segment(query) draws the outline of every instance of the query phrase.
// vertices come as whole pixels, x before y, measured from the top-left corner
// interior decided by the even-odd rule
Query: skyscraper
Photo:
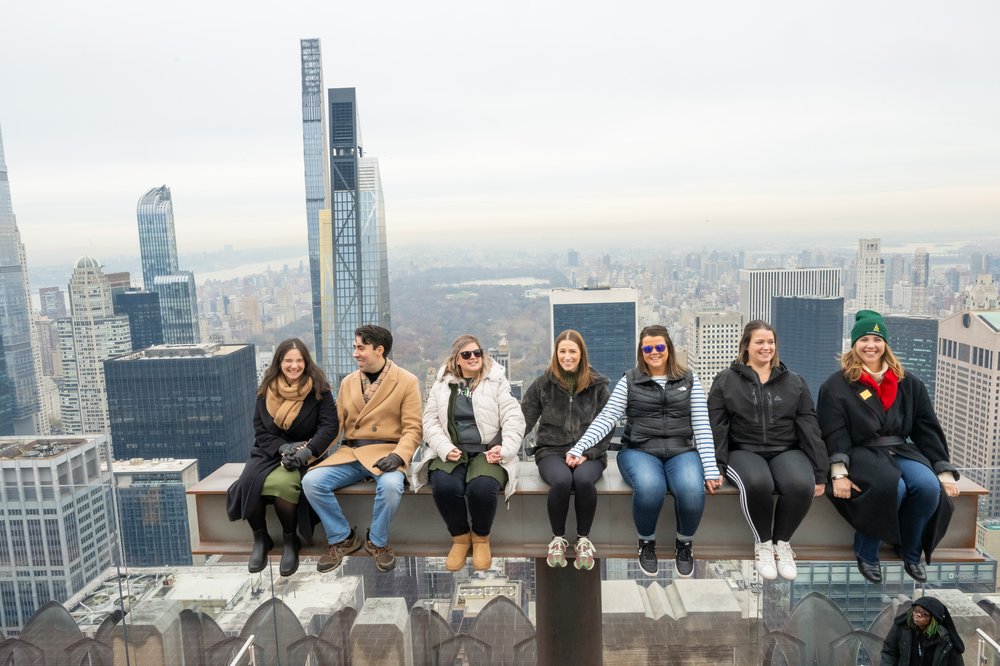
[[[43,287],[39,289],[40,311],[41,315],[54,320],[62,318],[67,316],[65,295],[61,288],[57,287]]]
[[[628,369],[634,367],[638,330],[638,290],[631,288],[589,288],[585,289],[554,289],[550,291],[550,341],[554,341],[556,335],[565,329],[575,329],[581,334],[587,347],[591,366],[611,380],[612,388]]]
[[[843,350],[842,330],[844,315],[844,299],[840,297],[783,297],[774,297],[772,305],[772,323],[777,334],[778,357],[790,368],[805,380],[815,403],[821,384],[839,368],[838,356]]]
[[[14,384],[8,373],[4,351],[2,337],[0,337],[0,436],[9,435],[14,435],[14,414],[16,403],[16,396],[14,388]]]
[[[990,495],[983,500],[986,504],[986,518],[1000,518],[1000,425],[1000,315],[1000,311],[966,311],[940,320],[939,327],[935,408],[949,444],[953,462],[967,475],[990,491]],[[889,328],[891,340],[894,332]]]
[[[924,315],[889,314],[884,317],[889,332],[891,348],[902,364],[906,372],[911,372],[922,380],[926,387],[932,401],[936,398],[936,374],[938,331],[938,318]]]
[[[842,297],[842,277],[840,268],[825,267],[819,268],[774,269],[740,269],[740,307],[745,323],[755,319],[759,319],[770,322],[772,317],[771,308],[772,297],[779,296]]]
[[[164,459],[154,460],[133,459],[126,461],[115,461],[113,465],[114,484],[118,505],[121,529],[121,541],[126,563],[129,567],[147,566],[192,565],[191,544],[198,541],[192,534],[192,530],[197,531],[197,520],[190,520],[194,515],[194,500],[186,495],[186,489],[198,482],[198,461],[193,459]]]
[[[114,295],[113,300],[115,314],[128,317],[133,351],[164,343],[164,337],[159,296],[156,292],[131,289]]]
[[[321,296],[320,210],[330,210],[326,125],[320,39],[304,39],[300,42],[301,56],[303,134],[308,246],[310,275],[312,291],[312,309],[314,338],[314,348],[318,353],[317,362],[328,369],[320,353],[323,348]]]
[[[19,434],[33,434],[38,432],[38,372],[34,362],[31,333],[30,301],[25,254],[14,214],[2,139],[0,133],[0,334],[9,377],[13,382],[14,398],[13,421],[14,431]]]
[[[108,360],[103,364],[107,385],[110,429],[116,459],[147,458],[198,458],[199,478],[205,478],[223,464],[229,462],[244,462],[253,436],[252,420],[257,388],[254,345],[168,345],[152,347]]]
[[[64,602],[96,578],[113,562],[115,538],[110,472],[99,461],[109,458],[107,437],[101,436],[81,438],[66,437],[41,439],[18,437],[0,438],[0,474],[5,480],[5,511],[0,513],[0,622],[0,630],[9,638],[17,635],[25,622],[36,610],[49,601]]]
[[[863,239],[858,240],[858,248],[856,260],[856,295],[855,304],[857,310],[868,309],[882,312],[885,308],[886,268],[881,256],[880,239],[875,238]]]
[[[77,260],[69,286],[70,316],[56,322],[59,335],[62,372],[60,395],[63,432],[67,434],[107,433],[109,429],[103,361],[110,357],[132,351],[128,318],[114,315],[109,286],[98,261],[90,257],[82,257]]]
[[[159,294],[164,341],[169,344],[194,344],[200,342],[200,333],[194,276],[190,271],[179,271],[171,193],[166,185],[151,189],[140,198],[137,205],[137,215],[144,285],[145,289],[155,291]]]
[[[377,160],[363,157],[355,88],[339,88],[328,90],[330,146],[331,205],[328,214],[321,211],[319,216],[321,335],[322,344],[320,358],[325,370],[338,381],[357,368],[351,352],[355,329],[364,324],[376,324],[390,328],[387,254],[386,250],[384,208]]]
[[[744,324],[742,316],[739,312],[701,312],[696,314],[688,332],[687,341],[688,367],[697,374],[706,393],[710,390],[715,377],[723,370],[729,367],[736,358]]]
[[[929,314],[928,291],[930,270],[929,255],[925,248],[919,247],[914,252],[911,280],[913,286],[912,301],[910,312],[915,315]]]

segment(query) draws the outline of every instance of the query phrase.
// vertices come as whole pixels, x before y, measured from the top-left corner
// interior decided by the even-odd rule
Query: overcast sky
[[[365,153],[380,158],[391,246],[440,240],[472,242],[513,238],[560,247],[744,239],[765,246],[770,240],[840,233],[848,246],[858,236],[881,236],[888,245],[944,234],[1000,235],[1000,6],[995,0],[935,2],[547,2],[235,2],[174,0],[170,2],[6,2],[0,18],[0,118],[16,214],[31,263],[70,262],[76,255],[138,254],[134,204],[145,190],[165,183],[172,188],[179,250],[306,244],[302,156],[299,38],[322,39],[325,87],[357,87]]]

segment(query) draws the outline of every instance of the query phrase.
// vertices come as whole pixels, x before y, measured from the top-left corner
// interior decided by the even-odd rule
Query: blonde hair
[[[860,378],[864,370],[864,364],[860,356],[852,345],[852,347],[840,355],[839,360],[842,366],[845,379],[849,382],[857,382]],[[897,378],[901,380],[905,375],[904,368],[892,351],[888,343],[886,341],[884,354],[882,358],[885,363],[896,374]]]
[[[474,389],[488,374],[492,366],[493,361],[486,352],[477,338],[472,335],[466,334],[458,337],[452,344],[448,360],[445,364],[445,372],[457,378],[468,382],[469,388]],[[483,353],[481,367],[474,377],[468,378],[464,378],[463,374],[458,362],[461,350],[470,343],[475,344]]]

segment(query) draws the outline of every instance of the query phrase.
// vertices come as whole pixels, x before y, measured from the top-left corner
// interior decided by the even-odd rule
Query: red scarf
[[[881,383],[877,383],[871,375],[863,371],[862,372],[858,382],[872,389],[878,396],[882,404],[884,411],[888,411],[896,399],[898,388],[898,377],[890,367],[885,372]]]

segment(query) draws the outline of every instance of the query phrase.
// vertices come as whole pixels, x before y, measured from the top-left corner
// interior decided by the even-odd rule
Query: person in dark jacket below
[[[565,536],[570,493],[574,492],[577,523],[574,568],[588,570],[593,569],[596,551],[589,537],[597,506],[596,481],[600,479],[607,465],[607,449],[613,434],[609,433],[594,446],[584,451],[582,456],[570,456],[569,451],[607,402],[609,395],[609,380],[590,367],[585,342],[576,330],[565,330],[555,338],[555,348],[548,370],[531,384],[520,402],[526,423],[526,435],[537,424],[535,459],[541,478],[550,485],[547,503],[548,514],[553,533],[546,560],[549,567],[565,567],[568,542]]]
[[[715,459],[715,452],[704,393],[698,378],[677,361],[673,345],[665,326],[646,326],[640,333],[636,366],[617,383],[606,405],[567,455],[580,457],[609,434],[624,415],[628,419],[617,460],[622,477],[633,489],[633,518],[638,534],[638,565],[647,576],[657,576],[656,527],[667,491],[673,494],[676,520],[675,567],[679,577],[691,577],[694,567],[693,538],[703,515],[706,490],[712,494],[722,483]]]
[[[263,570],[273,543],[268,533],[265,518],[266,505],[273,504],[283,530],[283,547],[279,570],[282,576],[290,576],[298,569],[299,530],[307,541],[311,541],[312,523],[307,502],[301,502],[301,478],[310,460],[323,453],[338,433],[338,419],[330,385],[323,372],[313,361],[307,348],[301,340],[293,338],[282,342],[276,347],[270,366],[266,369],[258,390],[253,420],[255,437],[249,460],[239,478],[229,489],[227,507],[230,520],[246,519],[252,529],[254,540],[248,564],[249,571],[253,573]]]
[[[936,598],[926,596],[916,599],[910,609],[896,618],[884,642],[881,654],[881,666],[963,666],[964,644],[956,629],[947,607]]]
[[[851,335],[851,348],[841,356],[842,369],[823,382],[818,397],[818,417],[830,459],[831,491],[827,490],[836,509],[856,530],[854,545],[859,571],[869,582],[880,583],[882,579],[878,553],[883,540],[894,545],[908,575],[919,582],[927,581],[921,551],[929,557],[945,532],[953,510],[949,497],[958,496],[958,471],[950,461],[945,437],[923,383],[910,373],[906,373],[889,346],[889,336],[883,317],[873,310],[858,311]],[[896,505],[897,511],[884,510]]]
[[[763,320],[753,320],[746,325],[739,344],[737,360],[715,378],[707,401],[719,466],[739,491],[741,507],[754,536],[756,567],[761,579],[772,580],[779,575],[792,581],[797,575],[790,539],[807,514],[813,498],[824,493],[829,463],[810,393],[803,379],[787,369],[778,357],[775,330]]]

